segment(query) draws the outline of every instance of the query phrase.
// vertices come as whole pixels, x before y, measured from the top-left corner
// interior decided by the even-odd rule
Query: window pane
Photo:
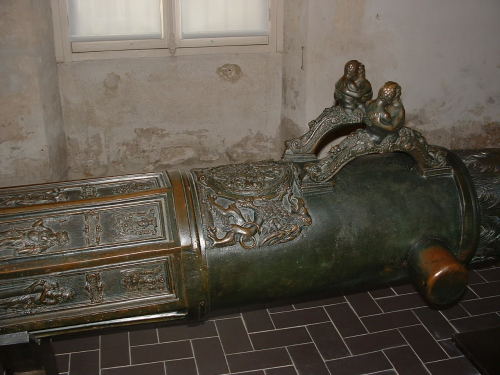
[[[181,8],[181,20],[182,38],[186,39],[193,38],[216,37],[245,36],[260,36],[269,34],[269,4],[268,0],[180,0]]]
[[[120,40],[131,39],[161,38],[162,34],[161,19],[161,0],[69,0],[70,37],[72,41]]]

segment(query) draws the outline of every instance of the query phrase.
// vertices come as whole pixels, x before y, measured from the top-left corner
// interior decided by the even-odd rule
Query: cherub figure
[[[355,82],[357,87],[359,91],[360,98],[359,99],[360,101],[359,106],[364,109],[365,103],[372,99],[373,93],[372,87],[370,82],[366,79],[365,74],[365,68],[364,64],[360,63],[359,64],[357,77]]]
[[[387,110],[392,118],[392,122],[396,124],[400,127],[404,124],[405,120],[405,110],[403,104],[401,100],[401,89],[400,85],[396,83],[395,92],[394,98],[391,103],[387,108]]]
[[[344,75],[336,82],[334,94],[335,105],[343,108],[348,111],[352,111],[358,108],[363,109],[365,104],[372,96],[372,88],[370,83],[365,76],[365,68],[363,64],[356,60],[350,60],[345,64]]]
[[[396,82],[388,81],[380,89],[377,98],[369,102],[366,107],[366,115],[364,121],[367,126],[367,130],[374,139],[378,141],[384,138],[387,134],[396,132],[398,130],[403,126],[405,117],[405,110],[400,98],[401,94],[401,87]]]

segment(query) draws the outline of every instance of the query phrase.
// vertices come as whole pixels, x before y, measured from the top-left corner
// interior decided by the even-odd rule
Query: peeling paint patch
[[[482,105],[478,104],[472,108],[468,110],[468,112],[476,116],[480,116],[484,113],[485,109],[486,108]]]
[[[455,125],[450,128],[447,127],[423,132],[429,143],[430,143],[446,147],[450,149],[475,149],[493,147],[498,147],[500,143],[500,122],[479,123],[481,122],[470,121]]]
[[[117,74],[113,72],[109,73],[108,73],[104,81],[103,80],[103,85],[105,88],[107,92],[108,90],[112,92],[116,91],[118,88],[121,77]]]
[[[16,185],[49,182],[50,177],[47,173],[49,167],[47,159],[40,157],[39,159],[25,158],[17,158],[13,157],[2,161],[0,164],[0,187],[4,187]],[[19,171],[24,171],[24,173],[20,173]]]
[[[301,128],[300,126],[288,117],[283,117],[279,126],[277,134],[277,137],[284,147],[284,142],[293,138],[295,138],[303,134],[306,130]]]
[[[213,162],[217,161],[221,159],[221,155],[215,150],[204,150],[204,152],[200,154],[199,159],[200,161],[205,162]]]
[[[0,123],[0,134],[1,132],[0,144],[6,142],[21,142],[27,140],[31,134],[35,134],[32,130],[31,132],[25,130],[20,124],[14,122],[8,121],[4,123]]]
[[[99,134],[95,134],[82,141],[71,137],[66,138],[69,152],[71,155],[72,162],[69,167],[68,173],[71,179],[76,176],[83,177],[105,176],[108,172],[108,166],[106,162],[106,156],[104,150],[103,142]]]
[[[176,146],[163,149],[161,153],[161,162],[165,165],[171,167],[189,162],[198,159],[198,155],[194,148],[187,146]]]
[[[217,69],[217,74],[223,79],[232,83],[236,82],[240,79],[242,75],[242,71],[239,65],[235,64],[224,64]]]
[[[108,159],[110,160],[108,174],[117,174],[158,171],[181,168],[188,168],[204,166],[213,166],[216,162],[222,164],[227,163],[220,145],[214,145],[214,137],[208,137],[206,129],[196,130],[169,131],[159,128],[152,127],[134,129],[134,137],[120,140],[108,140],[109,145],[106,150]]]
[[[150,127],[148,128],[138,128],[134,129],[134,133],[135,133],[137,137],[150,141],[154,138],[165,138],[169,136],[169,134],[165,129],[154,127]]]
[[[227,149],[226,155],[230,162],[237,162],[254,161],[272,158],[280,158],[280,151],[281,147],[277,148],[277,143],[276,139],[266,136],[260,132],[252,133],[244,137],[237,143]]]

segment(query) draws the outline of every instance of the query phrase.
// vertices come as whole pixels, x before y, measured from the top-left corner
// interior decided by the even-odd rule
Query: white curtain
[[[181,10],[181,20],[182,38],[224,37],[235,36],[257,36],[269,34],[269,0],[180,0]]]
[[[127,39],[136,39],[161,38],[162,34],[161,15],[161,0],[69,0],[70,37],[72,41],[120,40]]]

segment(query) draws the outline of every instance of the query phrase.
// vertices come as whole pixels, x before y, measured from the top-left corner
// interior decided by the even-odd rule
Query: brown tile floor
[[[224,374],[267,375],[312,375],[409,374],[463,375],[478,374],[477,370],[458,350],[451,339],[452,333],[500,325],[500,266],[471,271],[469,290],[458,305],[443,311],[429,309],[410,284],[367,292],[270,308],[219,315],[198,325],[157,326],[90,335],[60,338],[54,342],[60,373],[70,375],[220,375]]]

